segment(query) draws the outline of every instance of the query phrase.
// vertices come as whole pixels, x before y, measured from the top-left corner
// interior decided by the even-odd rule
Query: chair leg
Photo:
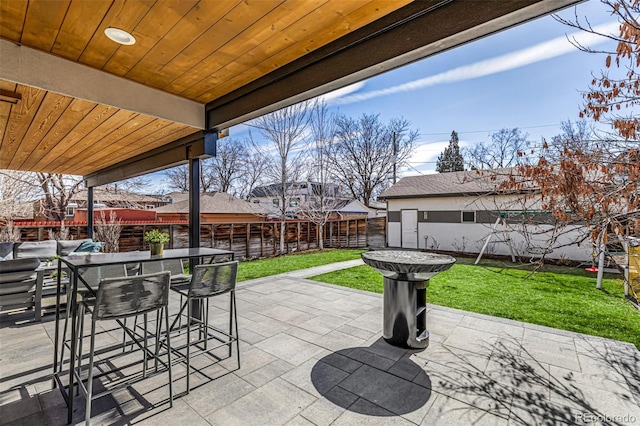
[[[143,334],[144,332],[143,343],[143,377],[147,378],[146,377],[147,375],[148,353],[148,343],[147,338],[148,334],[147,332],[148,320],[147,314],[146,312],[143,316],[144,327]]]
[[[122,347],[122,352],[123,354],[126,350],[126,333],[123,329]],[[127,318],[124,318],[123,321],[123,327],[127,328],[126,327],[127,323]]]
[[[155,334],[156,338],[155,343],[155,348],[154,367],[156,373],[158,370],[158,359],[160,347],[160,340],[161,328],[164,310],[162,309],[156,312],[156,330]]]
[[[201,305],[203,313],[201,316],[202,321],[204,321],[204,324],[201,323],[201,331],[202,329],[201,337],[204,341],[204,350],[208,349],[209,326],[208,322],[209,304],[209,298],[206,298],[206,302],[201,298]]]
[[[170,407],[173,407],[173,378],[172,374],[171,353],[170,335],[169,324],[169,320],[168,307],[164,307],[167,312],[164,312],[165,320],[167,348],[167,357],[169,380],[169,391]],[[158,332],[157,339],[159,339],[159,334]],[[161,315],[163,312],[161,310]]]
[[[187,371],[186,377],[187,381],[187,395],[190,391],[190,357],[191,335],[191,322],[192,312],[191,301],[187,297],[187,305],[188,303],[187,310],[187,342],[186,349]]]
[[[61,347],[60,362],[59,366],[58,371],[62,371],[64,362],[64,350],[66,338],[68,323],[70,316],[71,304],[70,297],[71,293],[70,288],[70,284],[67,288],[66,300],[65,317],[61,342],[62,342]]]
[[[91,337],[90,348],[89,371],[88,370],[87,389],[86,403],[85,414],[85,421],[87,426],[90,426],[91,409],[93,386],[93,373],[94,363],[95,341],[96,321],[92,320]]]
[[[81,380],[82,369],[81,367],[82,359],[83,342],[84,332],[84,317],[85,311],[84,304],[79,304],[78,309],[77,328],[79,333],[77,355],[78,364],[77,369],[79,375]],[[76,393],[78,396],[80,392],[80,383],[78,383]]]
[[[234,316],[236,345],[237,355],[238,369],[240,369],[240,358],[239,339],[238,326],[237,307],[235,294],[235,290],[233,291],[232,292],[232,300]]]
[[[229,343],[229,353],[228,357],[231,358],[232,354],[232,343],[231,336],[233,336],[233,329],[234,307],[234,293],[230,291],[230,298],[229,319],[229,334],[230,338]]]

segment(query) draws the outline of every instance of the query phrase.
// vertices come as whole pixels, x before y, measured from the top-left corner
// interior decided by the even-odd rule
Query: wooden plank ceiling
[[[100,0],[0,0],[0,38],[204,104],[227,94],[407,4],[410,0],[198,0]],[[20,93],[23,99],[18,105],[0,101],[0,169],[9,169],[86,175],[199,130],[189,126],[0,79],[0,89]],[[133,46],[122,46],[111,41],[103,33],[110,26],[129,31],[138,40]]]

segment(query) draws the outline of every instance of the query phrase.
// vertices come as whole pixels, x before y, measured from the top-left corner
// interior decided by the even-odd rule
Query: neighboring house
[[[548,244],[548,235],[538,231],[552,229],[553,216],[539,210],[539,201],[534,198],[525,205],[521,197],[513,193],[500,192],[496,189],[507,174],[503,169],[502,173],[490,172],[457,172],[405,177],[379,196],[387,202],[387,235],[389,247],[429,249],[471,253],[479,253],[488,236],[493,235],[487,249],[490,254],[510,255],[509,243],[518,256],[538,256]],[[564,258],[583,261],[591,258],[592,248],[589,240],[579,245],[573,244],[587,229],[576,225],[566,229],[556,242],[556,246],[568,244],[547,254],[549,258]]]
[[[290,207],[296,207],[301,204],[314,201],[323,193],[323,185],[317,182],[306,181],[304,182],[293,182],[286,185],[286,196],[290,201]],[[270,185],[260,186],[253,189],[249,196],[249,200],[253,203],[279,207],[280,200],[283,192],[281,184],[272,184]],[[326,184],[324,187],[324,200],[332,200],[343,199],[340,196],[340,186],[336,184]]]
[[[331,219],[359,219],[372,218],[376,217],[376,213],[375,209],[368,208],[368,207],[358,200],[338,200],[332,210]]]
[[[372,212],[373,213],[369,215],[369,218],[382,217],[386,217],[387,211],[386,212],[387,207],[386,203],[382,202],[375,201],[371,201],[369,204],[369,208]]]
[[[200,194],[200,214],[202,223],[241,223],[263,221],[266,216],[265,211],[258,205],[245,201],[226,193],[217,192],[213,193],[206,193]],[[189,214],[189,202],[188,198],[155,209],[158,219],[163,221],[184,220],[188,220]]]
[[[132,192],[120,190],[116,188],[103,188],[105,189],[94,188],[94,208],[105,208],[109,207],[116,208],[139,209],[152,209],[169,203],[165,200],[160,197],[149,195],[139,194]],[[75,209],[87,209],[87,190],[81,190],[72,197],[68,205],[65,219],[70,221],[74,219]],[[34,216],[34,220],[45,220],[44,209],[44,200],[40,199],[33,202]]]

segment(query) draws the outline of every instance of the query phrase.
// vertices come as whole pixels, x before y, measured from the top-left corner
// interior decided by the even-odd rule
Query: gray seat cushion
[[[2,285],[2,289],[6,289],[8,283],[19,283],[22,281],[33,280],[37,277],[37,273],[32,270],[30,271],[24,271],[10,272],[0,273],[0,285]],[[2,290],[0,290],[0,294],[3,294]]]
[[[49,240],[45,241],[16,243],[14,247],[14,259],[36,258],[42,261],[43,260],[54,258],[57,254],[57,241],[53,240]]]
[[[63,240],[57,241],[57,248],[59,256],[67,256],[74,252],[83,242],[92,242],[92,239],[81,239],[77,240]]]
[[[0,274],[8,273],[12,272],[33,271],[40,266],[40,261],[36,258],[25,258],[21,259],[16,259],[0,262]]]
[[[27,259],[17,259],[0,262],[0,295],[7,295],[17,293],[26,293],[30,291],[36,283],[37,275],[35,270],[40,264],[39,260],[34,258]]]

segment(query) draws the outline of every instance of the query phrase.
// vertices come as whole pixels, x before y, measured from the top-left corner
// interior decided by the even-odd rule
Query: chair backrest
[[[189,289],[189,295],[193,298],[204,298],[231,291],[235,289],[237,275],[238,261],[228,262],[195,266],[192,277]]]
[[[177,275],[184,274],[183,265],[182,260],[178,259],[168,259],[166,260],[162,260],[147,262],[142,262],[142,273],[145,274],[168,271],[173,275]]]
[[[126,267],[122,264],[118,264],[114,265],[109,265],[85,268],[79,268],[79,276],[91,287],[95,289],[101,280],[106,278],[123,277],[127,276]],[[79,287],[81,290],[84,286],[79,283]]]
[[[152,312],[162,308],[168,306],[170,281],[170,272],[160,272],[159,273],[126,277],[102,278],[98,288],[93,315],[94,320],[99,320],[121,318]]]

